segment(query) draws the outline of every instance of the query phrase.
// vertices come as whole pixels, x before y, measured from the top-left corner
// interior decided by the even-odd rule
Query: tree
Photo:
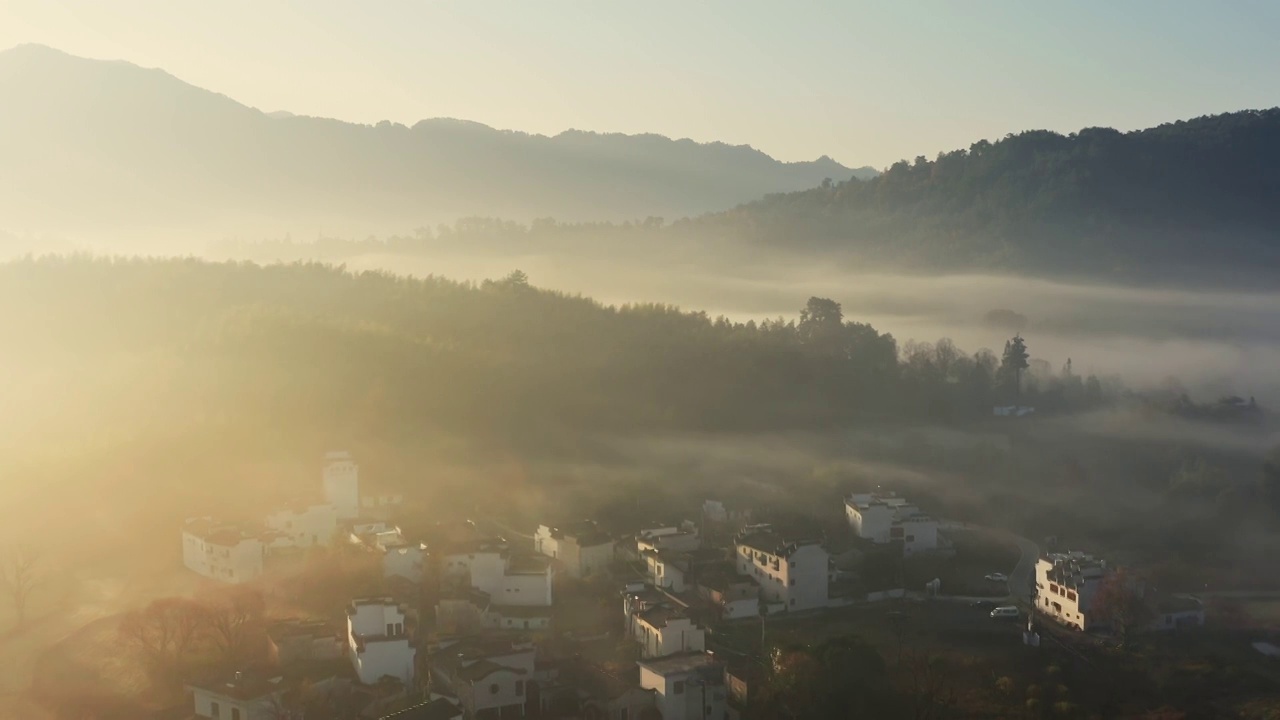
[[[754,717],[807,719],[812,718],[850,718],[894,716],[894,698],[889,686],[885,663],[877,651],[856,637],[847,636],[832,638],[814,647],[793,646],[773,650],[769,677],[752,709]]]
[[[1029,356],[1025,342],[1020,335],[1015,335],[1011,340],[1007,341],[1005,347],[999,371],[1002,386],[1007,390],[1011,390],[1012,395],[1015,399],[1020,396],[1022,372],[1029,367]]]
[[[17,627],[24,624],[31,595],[40,582],[39,567],[39,556],[36,550],[27,544],[16,544],[8,549],[0,560],[0,590],[6,593],[14,609]]]
[[[844,329],[842,309],[839,303],[825,298],[811,297],[801,312],[797,329],[800,341],[811,349],[815,354],[831,356],[842,354],[844,342]]]
[[[232,588],[203,603],[210,638],[226,663],[233,663],[245,660],[265,636],[264,620],[265,602],[261,592],[250,588]]]
[[[1100,623],[1108,626],[1123,646],[1127,642],[1130,633],[1148,625],[1154,617],[1154,612],[1145,597],[1145,584],[1142,578],[1126,568],[1118,568],[1108,573],[1100,582],[1090,604],[1090,613],[1094,615]]]
[[[126,614],[119,625],[118,633],[123,642],[141,656],[144,664],[153,676],[174,679],[181,677],[189,653],[198,639],[208,629],[208,615],[204,606],[192,599],[175,597],[155,600],[144,608]]]

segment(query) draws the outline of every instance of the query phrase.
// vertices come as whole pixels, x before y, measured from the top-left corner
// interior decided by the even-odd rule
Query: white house
[[[655,527],[643,530],[636,536],[636,549],[638,554],[642,554],[647,551],[658,551],[663,550],[683,552],[691,552],[701,547],[701,540],[697,527],[692,523],[686,522],[678,526],[667,526]]]
[[[1151,629],[1158,630],[1175,630],[1202,627],[1205,623],[1205,608],[1203,602],[1198,598],[1188,595],[1173,595],[1159,597],[1154,601],[1155,614]]]
[[[426,544],[408,542],[397,532],[379,540],[374,549],[382,554],[383,575],[387,578],[400,577],[415,583],[421,583],[424,577],[424,566],[427,556]]]
[[[699,573],[696,583],[696,590],[699,596],[713,604],[718,609],[721,620],[730,620],[755,617],[759,617],[761,593],[759,583],[752,577],[738,574],[733,566],[726,567],[711,567]]]
[[[723,664],[707,653],[699,652],[673,655],[661,658],[638,661],[641,688],[655,692],[655,704],[663,720],[689,720],[724,717],[727,706],[727,693],[723,679]]]
[[[1083,630],[1089,629],[1091,604],[1096,591],[1109,572],[1105,561],[1081,552],[1044,554],[1036,562],[1036,610],[1064,624]]]
[[[358,467],[349,452],[329,452],[324,457],[322,478],[325,497],[328,503],[334,506],[339,520],[356,519],[360,514],[361,505],[358,476]]]
[[[221,523],[210,517],[188,519],[182,528],[184,565],[188,568],[206,577],[229,583],[244,583],[256,578],[263,573],[264,547],[261,535],[237,525]]]
[[[398,679],[408,688],[412,688],[415,672],[415,651],[405,626],[405,611],[390,598],[353,599],[347,610],[347,628],[348,656],[361,683],[371,685],[388,676]]]
[[[237,672],[232,676],[221,681],[189,685],[194,704],[194,715],[201,720],[277,720],[282,696],[291,686],[281,677],[264,677],[254,674]]]
[[[315,546],[329,546],[338,532],[338,517],[335,505],[324,503],[299,503],[287,508],[278,510],[268,515],[265,522],[266,526],[275,532],[273,547],[294,547],[303,548]]]
[[[641,658],[656,658],[674,654],[705,650],[705,630],[697,626],[684,609],[670,604],[662,604],[637,612],[633,627],[634,637],[641,647]]]
[[[502,639],[488,641],[472,639],[439,647],[431,654],[430,663],[432,687],[456,697],[463,708],[465,718],[507,718],[524,716],[528,695],[528,684],[534,677],[536,653],[532,643]]]
[[[878,544],[902,542],[904,556],[938,550],[938,521],[922,512],[903,498],[892,495],[862,494],[852,494],[845,499],[845,509],[848,522],[855,535]]]
[[[745,529],[735,538],[736,567],[738,574],[754,578],[760,587],[761,598],[769,603],[781,603],[787,610],[798,611],[826,607],[828,603],[829,575],[829,555],[816,539],[791,539],[774,532],[768,525],[756,525]]]
[[[280,666],[324,660],[338,660],[346,656],[347,643],[343,642],[341,631],[320,620],[283,619],[273,622],[267,629],[271,659]]]
[[[614,559],[614,541],[599,529],[593,521],[584,520],[560,526],[539,525],[534,535],[535,551],[558,561],[568,577],[583,578],[605,571]]]
[[[472,587],[487,594],[494,605],[547,606],[552,605],[552,585],[553,573],[549,558],[542,556],[527,556],[513,555],[504,543],[491,540],[476,543],[467,548],[450,553],[443,558],[442,571],[447,575],[462,579]]]
[[[689,564],[681,555],[668,551],[660,551],[648,550],[641,554],[646,564],[646,572],[649,582],[656,587],[666,589],[676,593],[684,592],[686,588],[686,579],[689,569]]]

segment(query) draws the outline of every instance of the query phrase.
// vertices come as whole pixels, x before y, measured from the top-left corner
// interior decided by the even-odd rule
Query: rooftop
[[[676,608],[660,604],[643,611],[637,613],[638,618],[652,627],[660,629],[666,627],[671,620],[680,619],[688,619],[688,615],[683,608]]]
[[[209,543],[226,547],[232,547],[245,540],[259,539],[262,534],[261,530],[256,530],[237,524],[223,522],[210,517],[188,519],[184,524],[183,529],[184,533],[197,537]]]
[[[377,720],[451,720],[462,716],[461,709],[445,698],[437,698],[382,716]]]
[[[482,679],[495,672],[505,671],[523,675],[527,672],[523,669],[502,665],[487,659],[484,659],[462,667],[455,672],[456,676],[467,682],[473,683]]]
[[[239,700],[252,700],[266,697],[288,689],[293,685],[282,676],[264,676],[256,673],[236,672],[230,676],[207,682],[192,682],[191,687]]]
[[[336,636],[339,632],[322,620],[307,620],[294,618],[281,620],[271,623],[267,631],[268,635],[273,641],[278,642],[286,639],[304,637],[325,637]]]
[[[817,539],[804,539],[785,536],[766,525],[749,527],[737,536],[735,542],[754,550],[772,555],[783,556],[788,556],[795,552],[798,548],[805,545],[818,544]]]
[[[695,671],[720,664],[710,653],[694,652],[673,655],[662,658],[638,661],[638,666],[664,676]]]
[[[542,574],[546,572],[550,565],[550,559],[542,555],[514,555],[509,558],[507,570],[508,574]]]

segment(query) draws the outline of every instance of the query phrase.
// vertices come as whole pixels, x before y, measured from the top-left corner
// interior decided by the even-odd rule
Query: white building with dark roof
[[[653,691],[655,704],[663,720],[689,720],[724,717],[727,706],[727,695],[723,675],[724,664],[707,653],[698,652],[672,655],[661,658],[638,661],[641,689]]]
[[[697,625],[684,608],[668,603],[663,603],[638,611],[632,625],[635,639],[641,645],[641,658],[656,658],[679,653],[700,652],[705,650],[705,630]]]
[[[540,525],[534,533],[534,551],[556,560],[566,575],[575,578],[582,578],[605,572],[614,559],[614,541],[591,520],[583,520],[556,526]]]
[[[253,580],[263,574],[264,556],[263,533],[235,524],[223,523],[208,517],[190,519],[185,522],[182,531],[183,559],[187,568],[203,576],[227,583],[241,583]]]
[[[437,647],[430,655],[429,663],[433,689],[456,698],[463,709],[465,718],[498,718],[523,717],[526,713],[530,681],[534,680],[536,652],[532,643],[517,639],[496,638],[491,640],[473,638]]]
[[[390,598],[353,599],[347,610],[347,632],[348,656],[360,682],[371,686],[385,677],[393,677],[403,683],[406,688],[412,688],[415,675],[415,652],[406,623],[405,609]]]
[[[845,499],[845,510],[850,529],[859,537],[878,544],[901,542],[904,555],[910,555],[934,551],[939,548],[938,521],[920,510],[905,499],[891,494],[852,494]]]
[[[787,610],[798,611],[827,607],[829,583],[829,555],[818,540],[789,537],[774,531],[769,525],[756,525],[744,529],[735,539],[735,561],[738,574],[753,578],[760,586],[761,599],[768,603],[781,603]]]
[[[1083,630],[1090,629],[1091,622],[1092,600],[1098,588],[1110,572],[1105,561],[1083,552],[1046,553],[1036,561],[1036,596],[1035,606],[1038,611],[1066,625]]]
[[[361,503],[359,487],[359,469],[350,453],[343,451],[325,453],[322,474],[323,491],[327,502],[335,508],[339,520],[355,519],[360,516]]]
[[[193,696],[194,717],[200,720],[276,720],[278,709],[286,692],[298,684],[279,676],[267,677],[252,673],[237,672],[232,675],[218,681],[195,683],[187,687]]]

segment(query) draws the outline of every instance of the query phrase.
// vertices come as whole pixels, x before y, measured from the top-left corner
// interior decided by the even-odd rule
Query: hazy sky
[[[256,107],[367,122],[387,119],[410,124],[423,117],[455,116],[500,127],[552,134],[568,128],[661,134],[752,145],[783,160],[800,160],[827,154],[848,165],[884,166],[898,159],[968,146],[973,140],[1036,127],[1070,131],[1096,124],[1129,129],[1197,115],[1280,104],[1280,2],[1110,2],[1096,0],[1050,3],[1015,0],[959,2],[700,0],[569,1],[305,0],[0,0],[0,48],[32,41],[90,57],[124,59],[168,72]]]

